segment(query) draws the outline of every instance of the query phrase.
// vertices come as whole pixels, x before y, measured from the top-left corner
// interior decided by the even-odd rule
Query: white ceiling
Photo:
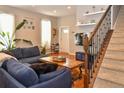
[[[39,13],[52,16],[61,17],[63,16],[72,15],[76,13],[76,6],[72,5],[74,6],[70,6],[72,8],[68,9],[67,7],[69,6],[66,5],[34,5],[36,6],[32,5],[13,5],[13,7],[15,7],[23,9],[30,11]],[[56,10],[56,14],[55,12]]]

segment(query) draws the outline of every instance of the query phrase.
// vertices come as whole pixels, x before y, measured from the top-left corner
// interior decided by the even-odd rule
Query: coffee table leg
[[[80,72],[79,75],[79,79],[83,78],[82,77],[82,66],[83,68],[82,64],[79,68]]]

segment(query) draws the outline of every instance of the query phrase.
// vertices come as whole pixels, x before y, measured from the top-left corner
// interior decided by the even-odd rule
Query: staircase
[[[101,67],[98,74],[94,84],[94,87],[99,88],[123,88],[124,86],[124,7],[122,6],[120,10],[116,24],[116,26],[111,38],[110,42],[107,49],[103,62],[101,65]]]

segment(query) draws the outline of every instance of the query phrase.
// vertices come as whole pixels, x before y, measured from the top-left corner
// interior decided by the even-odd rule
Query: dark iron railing
[[[104,42],[107,35],[108,31],[110,31],[111,27],[111,6],[109,6],[106,11],[103,15],[102,17],[96,26],[92,33],[89,37],[88,37],[87,33],[85,36],[84,34],[84,40],[83,38],[84,44],[83,42],[85,54],[85,65],[84,63],[85,67],[84,82],[84,87],[89,87],[90,82],[91,84],[91,79],[93,78],[93,74],[95,71],[95,67],[96,69],[98,62],[99,64],[99,60],[101,56],[100,56],[101,54],[103,43]]]

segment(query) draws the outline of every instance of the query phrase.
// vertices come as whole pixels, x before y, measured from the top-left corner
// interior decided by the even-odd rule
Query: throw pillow
[[[0,53],[0,62],[3,62],[8,59],[13,59],[18,60],[16,58],[12,56],[5,53]]]

